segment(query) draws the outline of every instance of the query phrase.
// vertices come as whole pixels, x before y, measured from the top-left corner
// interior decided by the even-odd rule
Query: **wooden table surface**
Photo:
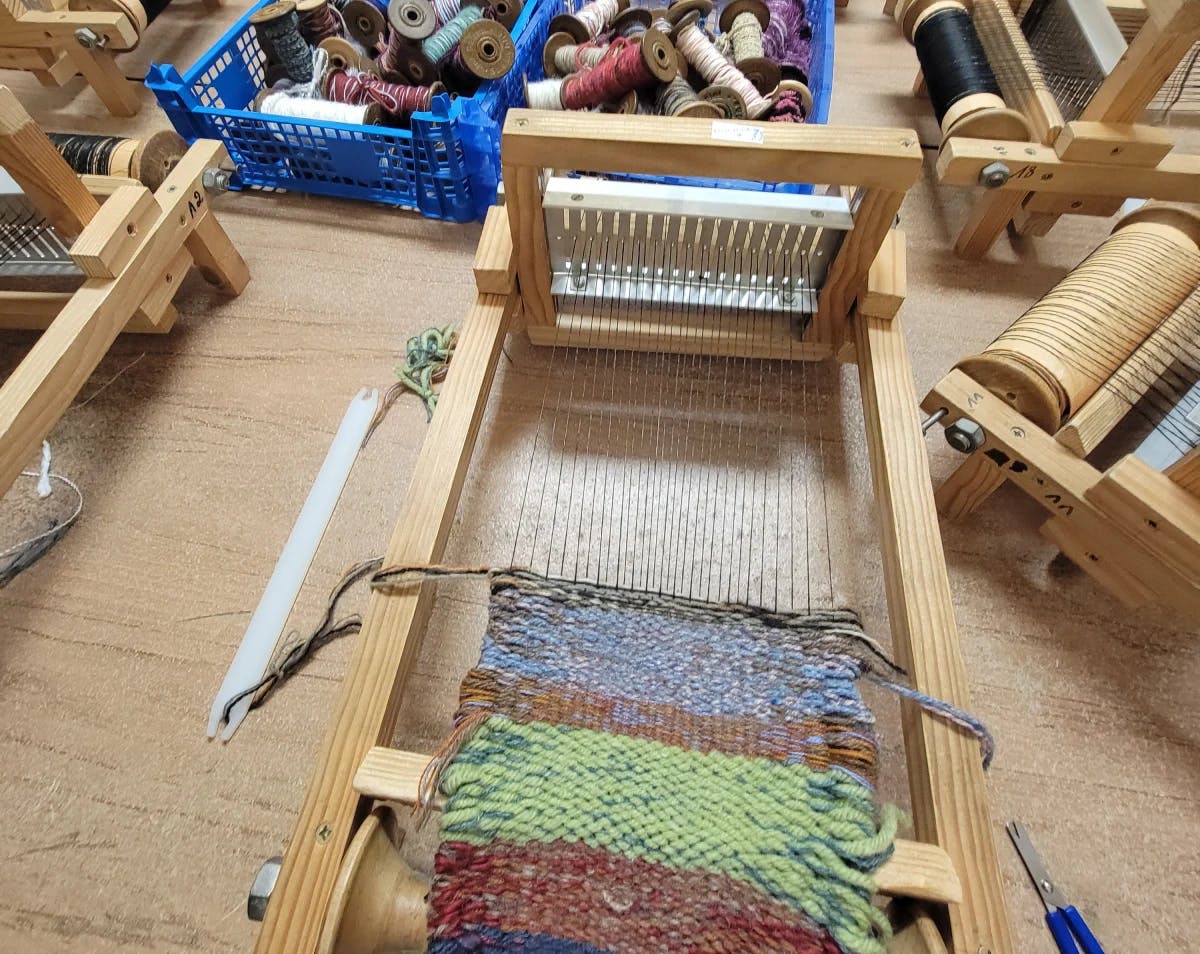
[[[351,642],[330,645],[223,746],[203,737],[208,708],[350,398],[361,385],[387,387],[409,336],[431,325],[458,322],[472,297],[471,257],[480,227],[432,222],[385,208],[298,196],[230,194],[213,205],[250,265],[253,281],[241,298],[225,301],[193,274],[176,300],[182,318],[169,336],[120,339],[51,436],[56,470],[77,480],[87,498],[81,521],[49,555],[0,593],[0,811],[6,825],[0,856],[0,950],[18,952],[248,952],[258,929],[244,918],[246,892],[261,860],[280,851],[290,832]],[[1039,954],[1054,951],[1037,899],[999,825],[1007,818],[1024,819],[1067,893],[1111,952],[1196,950],[1193,925],[1200,912],[1200,647],[1194,622],[1127,612],[1082,575],[1051,570],[1052,549],[1035,531],[1041,512],[1008,487],[972,522],[942,528],[976,710],[998,737],[998,756],[988,778],[1019,950]],[[965,193],[931,188],[933,150],[928,150],[925,177],[905,203],[910,295],[904,311],[920,394],[959,358],[983,346],[1105,236],[1109,221],[1065,219],[1045,240],[1004,240],[985,263],[959,262],[949,248],[967,209]],[[418,401],[400,400],[356,465],[289,625],[310,627],[332,585],[350,563],[383,551],[426,424]],[[858,1],[840,16],[833,119],[844,123],[914,125],[928,144],[936,132],[927,104],[909,96],[916,57],[875,4]],[[448,728],[458,680],[477,652],[484,609],[480,587],[445,585],[404,708],[397,745],[431,751]],[[112,121],[86,89],[44,90],[24,74],[0,73],[45,128],[133,134],[166,124],[145,90],[146,109],[134,120]],[[133,77],[152,59],[189,66],[241,12],[236,4],[206,17],[198,0],[177,0],[121,65]],[[501,466],[471,474],[449,556],[485,553],[512,534],[513,513],[492,490],[512,474],[514,455],[498,453]],[[903,764],[894,701],[880,698],[888,795],[903,801]],[[0,501],[0,549],[15,539],[19,513],[28,517],[32,481],[25,480]],[[491,414],[477,454],[503,452],[512,422]],[[16,364],[32,337],[0,335],[0,376]],[[936,480],[960,459],[934,434],[928,441]],[[866,464],[854,407],[846,407],[845,443]],[[434,835],[431,825],[411,847],[415,861],[426,853]],[[879,625],[878,598],[861,609]]]

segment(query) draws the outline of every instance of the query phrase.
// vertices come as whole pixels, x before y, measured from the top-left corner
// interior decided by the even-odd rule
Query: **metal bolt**
[[[1011,174],[1009,168],[1005,163],[997,161],[988,164],[980,171],[979,178],[980,184],[988,188],[998,188],[1007,183]]]
[[[216,194],[228,192],[231,182],[231,175],[229,171],[220,168],[210,167],[204,170],[202,176],[202,184],[206,191]]]
[[[944,418],[949,413],[947,408],[941,408],[925,418],[922,422],[921,427],[922,433],[927,433],[932,426]]]
[[[76,30],[74,35],[78,43],[86,49],[103,49],[107,44],[108,40],[107,36],[98,34],[90,28],[83,27]]]
[[[963,453],[970,453],[980,448],[985,440],[985,434],[983,428],[975,422],[967,418],[963,418],[946,428],[945,435],[948,444],[953,448]]]
[[[249,893],[247,903],[247,915],[250,920],[260,922],[264,919],[267,905],[277,881],[283,859],[279,855],[266,860],[258,871]]]

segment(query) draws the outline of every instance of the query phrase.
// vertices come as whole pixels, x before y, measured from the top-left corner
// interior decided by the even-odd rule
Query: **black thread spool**
[[[293,0],[279,0],[256,11],[250,18],[256,37],[267,59],[267,73],[271,74],[271,65],[278,64],[288,78],[297,83],[310,83],[313,75],[312,51],[299,31],[299,20]]]
[[[143,139],[130,139],[97,135],[58,133],[46,134],[72,170],[82,175],[112,176],[135,179],[155,191],[165,180],[187,151],[186,142],[173,131],[161,131]]]
[[[1006,106],[1000,94],[1000,89],[966,7],[958,0],[901,0],[895,10],[895,17],[907,39],[915,46],[933,107],[944,139],[953,136],[1023,142],[1033,140],[1032,129],[1023,114]]]

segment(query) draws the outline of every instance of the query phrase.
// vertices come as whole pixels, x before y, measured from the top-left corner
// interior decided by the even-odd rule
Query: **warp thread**
[[[741,71],[727,61],[694,22],[683,27],[675,35],[675,47],[705,78],[712,85],[729,86],[741,95],[746,104],[748,117],[755,119],[765,114],[771,108],[771,101],[763,96]]]
[[[374,103],[392,117],[402,117],[417,111],[428,111],[431,105],[434,88],[426,86],[410,86],[387,82],[375,76],[359,71],[333,70],[328,75],[325,82],[326,93],[332,101],[360,106]]]
[[[788,77],[807,83],[811,68],[812,52],[812,26],[806,15],[805,0],[765,0],[771,17],[762,37],[763,55],[777,63]]]
[[[572,74],[565,79],[560,94],[562,106],[567,110],[583,109],[613,101],[631,91],[655,82],[655,78],[643,56],[641,42],[623,37],[614,39],[607,52],[594,66]]]
[[[270,61],[278,62],[283,68],[288,78],[297,83],[310,83],[313,78],[311,50],[300,31],[298,14],[293,8],[285,13],[259,22],[252,22],[260,46]]]
[[[440,786],[447,797],[430,901],[430,954],[514,948],[537,938],[540,950],[681,949],[883,954],[890,931],[886,916],[872,904],[875,871],[890,856],[899,819],[896,808],[878,805],[874,792],[877,757],[873,715],[857,691],[857,680],[873,674],[891,683],[898,672],[848,609],[792,614],[549,579],[529,572],[496,570],[490,576],[489,622],[479,661],[463,683],[454,731],[421,781],[422,807]],[[374,576],[391,584],[480,569],[387,567]]]

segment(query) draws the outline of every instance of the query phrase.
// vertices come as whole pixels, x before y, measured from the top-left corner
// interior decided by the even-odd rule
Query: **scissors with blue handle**
[[[1034,847],[1025,827],[1014,821],[1005,826],[1036,888],[1047,911],[1046,921],[1061,954],[1104,954],[1103,949],[1076,908],[1068,903],[1050,877],[1043,861]]]

